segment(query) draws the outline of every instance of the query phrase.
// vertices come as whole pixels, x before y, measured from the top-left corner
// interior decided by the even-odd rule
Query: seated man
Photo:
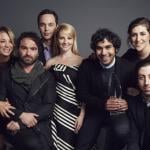
[[[91,39],[91,47],[94,52],[94,56],[89,57],[89,58],[84,60],[79,69],[79,76],[78,81],[79,79],[78,85],[77,92],[79,100],[85,102],[86,108],[85,117],[83,125],[78,135],[78,139],[76,147],[77,150],[90,150],[97,139],[98,136],[102,127],[107,126],[109,127],[109,136],[107,133],[105,150],[110,150],[112,149],[117,150],[121,150],[124,146],[126,144],[129,131],[129,121],[126,112],[127,108],[128,110],[128,105],[126,99],[125,100],[126,91],[129,82],[130,74],[132,67],[129,62],[116,56],[121,44],[121,42],[119,38],[116,34],[111,31],[107,29],[100,29],[94,33]]]
[[[131,133],[129,138],[128,149],[129,150],[149,150],[150,148],[150,60],[146,59],[148,60],[144,60],[137,64],[136,69],[136,79],[140,93],[138,96],[134,97],[132,97],[129,101],[129,113],[131,124]]]
[[[18,58],[12,66],[5,72],[5,76],[0,79],[2,84],[0,86],[0,100],[4,101],[7,97],[9,102],[7,105],[11,109],[10,104],[15,108],[14,110],[10,109],[11,111],[10,113],[6,108],[2,113],[2,115],[8,117],[6,125],[7,130],[6,134],[10,141],[12,142],[16,149],[23,150],[48,150],[52,149],[51,146],[51,137],[49,121],[50,117],[52,114],[56,95],[55,82],[53,75],[49,71],[45,72],[41,63],[38,59],[39,52],[41,48],[40,38],[35,33],[31,32],[24,32],[19,36],[17,43],[17,52]]]

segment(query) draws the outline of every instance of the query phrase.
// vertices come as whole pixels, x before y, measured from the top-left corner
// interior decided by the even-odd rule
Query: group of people
[[[4,138],[13,145],[12,149],[19,150],[92,150],[93,146],[98,145],[97,139],[103,127],[106,131],[105,140],[103,150],[121,150],[125,147],[129,150],[146,150],[150,149],[150,131],[149,127],[150,123],[149,109],[150,105],[150,19],[143,17],[137,18],[130,23],[128,29],[128,42],[131,47],[122,57],[118,57],[117,54],[121,45],[121,40],[117,34],[106,28],[100,28],[92,35],[90,45],[93,52],[88,58],[84,59],[80,56],[77,46],[77,37],[75,29],[71,24],[66,23],[58,24],[58,16],[56,12],[48,9],[44,9],[39,14],[37,18],[38,27],[41,34],[41,38],[34,32],[23,32],[16,41],[12,30],[4,26],[0,28],[0,121],[2,122],[0,128],[0,149],[5,149]]]

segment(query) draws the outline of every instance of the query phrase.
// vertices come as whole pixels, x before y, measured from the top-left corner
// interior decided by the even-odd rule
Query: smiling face
[[[18,53],[19,53],[19,57],[21,61],[22,64],[27,66],[30,65],[34,64],[34,63],[38,58],[38,47],[34,41],[30,38],[23,38],[20,42]]]
[[[64,30],[63,30],[59,32],[58,39],[58,45],[60,49],[61,53],[67,52],[68,51],[72,51],[74,40],[74,39],[70,33],[68,32],[70,31]]]
[[[150,97],[150,65],[146,66],[144,66],[139,69],[138,74],[138,84],[140,89],[144,95]]]
[[[106,39],[103,40],[105,41],[101,41],[97,43],[96,49],[95,53],[96,51],[96,55],[100,62],[101,63],[104,65],[108,65],[111,64],[114,59],[116,51],[112,43],[110,42]]]
[[[0,55],[2,55],[6,57],[9,57],[11,53],[13,50],[13,44],[10,38],[6,32],[0,32]]]
[[[141,52],[139,51],[144,51],[149,49],[150,47],[150,34],[147,29],[146,26],[142,25],[137,25],[139,26],[136,26],[132,29],[130,39],[131,39],[131,43],[134,48],[138,51]]]
[[[39,28],[41,35],[44,40],[51,40],[52,37],[57,25],[56,26],[56,21],[54,15],[50,14],[45,14],[41,16],[39,22]]]

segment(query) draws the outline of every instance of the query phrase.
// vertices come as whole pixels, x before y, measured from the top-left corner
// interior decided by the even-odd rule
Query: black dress
[[[54,112],[54,117],[52,121],[52,135],[54,142],[54,146],[59,150],[73,150],[74,148],[75,141],[76,135],[74,132],[75,126],[75,122],[80,111],[80,107],[78,102],[76,98],[76,90],[77,76],[78,66],[67,66],[63,64],[57,64],[53,66],[53,69],[57,84],[56,86],[57,98],[55,105]]]

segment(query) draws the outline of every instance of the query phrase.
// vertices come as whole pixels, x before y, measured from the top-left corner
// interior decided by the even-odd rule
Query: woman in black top
[[[3,26],[1,27],[0,28],[0,78],[2,78],[2,75],[5,69],[7,69],[11,62],[10,60],[12,52],[13,52],[14,44],[15,46],[14,41],[14,37],[15,39],[13,31],[7,27]],[[9,113],[10,114],[14,113],[10,110],[14,108],[9,104],[9,102],[0,101],[0,115],[7,117],[9,117]],[[0,130],[0,150],[1,148],[3,149],[4,144],[4,140],[2,132],[3,128],[2,130],[2,125],[1,123]],[[0,120],[2,119],[0,116]],[[1,82],[0,84],[2,84]]]
[[[148,18],[140,17],[142,18],[137,18],[130,23],[128,29],[128,41],[131,48],[127,50],[127,51],[122,57],[130,61],[135,65],[140,61],[144,59],[150,58],[150,20]]]
[[[131,47],[122,57],[128,60],[132,63],[134,68],[133,69],[135,68],[136,64],[142,60],[146,59],[150,59],[150,20],[148,18],[140,17],[141,18],[137,18],[130,23],[128,29],[128,42]],[[131,87],[129,88],[128,89],[128,95],[136,96],[139,92],[137,89],[134,74],[133,75],[133,82]]]

